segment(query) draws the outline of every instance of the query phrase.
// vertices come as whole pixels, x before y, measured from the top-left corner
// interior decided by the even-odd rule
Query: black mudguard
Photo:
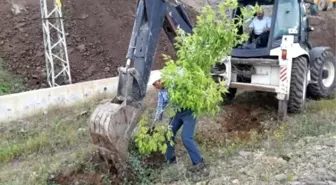
[[[326,47],[320,46],[322,47],[316,47],[312,48],[309,52],[310,59],[309,62],[310,66],[312,66],[313,62],[316,61],[317,58],[321,57],[322,53],[325,51],[330,49],[330,47]]]

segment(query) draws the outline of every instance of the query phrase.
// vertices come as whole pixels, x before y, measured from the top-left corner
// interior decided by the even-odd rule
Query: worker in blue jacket
[[[170,122],[173,134],[173,141],[175,141],[176,134],[183,124],[182,136],[182,140],[185,147],[188,153],[193,164],[189,170],[190,171],[199,171],[205,169],[204,160],[196,143],[193,138],[196,124],[196,118],[192,114],[192,110],[182,110],[176,113],[170,120]],[[155,117],[156,121],[161,121],[163,114],[164,110],[169,102],[169,95],[167,90],[162,82],[160,74],[158,77],[153,79],[152,84],[158,91],[158,99],[156,115]],[[168,142],[168,145],[166,153],[166,158],[169,164],[176,162],[175,150],[175,146],[171,146]]]

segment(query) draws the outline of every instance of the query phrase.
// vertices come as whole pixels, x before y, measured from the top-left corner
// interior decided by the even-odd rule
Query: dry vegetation
[[[0,57],[0,96],[3,95],[14,93],[22,92],[26,90],[26,88],[24,85],[22,78],[18,77],[20,76],[15,76],[3,69],[3,66],[4,62]]]
[[[289,150],[302,138],[330,134],[336,135],[336,117],[335,113],[336,103],[335,99],[309,102],[307,113],[292,116],[286,121],[281,123],[274,121],[275,111],[273,103],[262,106],[250,102],[259,102],[266,98],[273,102],[274,98],[268,95],[251,93],[246,92],[239,95],[237,99],[239,106],[235,104],[228,106],[215,118],[200,118],[196,137],[201,147],[202,152],[211,169],[211,175],[206,178],[199,178],[187,177],[184,172],[185,166],[189,164],[189,159],[180,141],[177,146],[178,164],[173,166],[166,166],[163,162],[163,156],[158,154],[146,159],[138,157],[134,148],[130,148],[132,165],[138,172],[137,184],[192,184],[197,181],[208,182],[215,184],[214,180],[228,176],[231,184],[233,180],[239,181],[239,175],[235,174],[240,170],[240,165],[231,165],[237,156],[260,151],[273,156],[280,156],[287,155]],[[55,108],[46,115],[40,115],[11,123],[1,124],[0,149],[0,184],[16,185],[27,184],[123,184],[131,184],[127,180],[117,179],[113,174],[97,156],[91,142],[87,127],[88,116],[98,101],[94,100],[71,108]],[[147,108],[154,108],[155,100],[147,100]],[[286,174],[289,180],[298,175]],[[250,173],[257,173],[258,169],[252,168]],[[261,178],[255,178],[256,183]],[[149,93],[149,97],[156,96]],[[263,182],[267,179],[265,175]]]

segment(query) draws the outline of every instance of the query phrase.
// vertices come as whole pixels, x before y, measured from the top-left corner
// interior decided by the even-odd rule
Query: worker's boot
[[[200,163],[195,165],[190,166],[187,170],[187,174],[190,174],[187,176],[192,176],[200,178],[209,176],[210,173],[209,170],[204,162],[204,161]]]
[[[167,162],[169,165],[176,164],[177,163],[176,158],[177,157],[173,157],[172,159],[167,160]]]

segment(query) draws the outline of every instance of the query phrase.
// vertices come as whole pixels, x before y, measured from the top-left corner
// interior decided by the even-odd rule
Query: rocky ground
[[[167,167],[163,167],[155,184],[169,184],[178,185],[193,184],[202,185],[209,184],[214,185],[229,184],[252,185],[252,184],[261,185],[336,185],[336,120],[335,111],[336,100],[334,99],[317,102],[310,102],[307,113],[300,115],[291,116],[286,122],[278,122],[274,121],[274,111],[271,97],[259,95],[255,96],[248,93],[247,98],[240,95],[238,105],[226,106],[223,111],[217,118],[213,119],[204,118],[199,121],[197,140],[208,164],[210,175],[206,176],[188,177],[185,171],[185,167],[189,165],[190,160],[181,142],[180,144],[178,164]],[[257,103],[253,106],[249,105],[249,101],[254,101],[258,99],[262,99],[268,102],[268,107],[262,106]]]
[[[323,135],[316,137],[308,137],[300,139],[298,142],[289,144],[288,143],[284,150],[285,155],[272,155],[268,150],[264,148],[258,151],[239,151],[238,155],[227,161],[221,161],[216,167],[212,167],[211,170],[215,172],[222,171],[222,174],[215,174],[220,177],[215,177],[210,180],[199,182],[196,184],[239,184],[278,185],[282,184],[299,185],[336,185],[336,162],[335,158],[336,142],[336,135],[334,132],[333,134]]]
[[[265,140],[262,142],[264,146],[256,149],[246,148],[242,149],[238,149],[230,146],[220,149],[218,154],[213,161],[211,160],[209,167],[210,175],[207,177],[198,176],[193,178],[185,178],[183,171],[186,159],[169,170],[165,169],[165,173],[166,177],[161,179],[161,182],[156,184],[170,184],[179,185],[186,184],[209,185],[230,184],[253,185],[251,184],[266,185],[336,185],[336,162],[335,158],[336,144],[336,131],[329,134],[324,134],[317,136],[310,136],[304,137],[294,142],[283,142],[280,147],[271,141]],[[175,173],[174,179],[168,174],[177,169],[183,173],[179,174]],[[228,157],[228,151],[231,147],[230,157]],[[180,180],[174,182],[176,178]]]

